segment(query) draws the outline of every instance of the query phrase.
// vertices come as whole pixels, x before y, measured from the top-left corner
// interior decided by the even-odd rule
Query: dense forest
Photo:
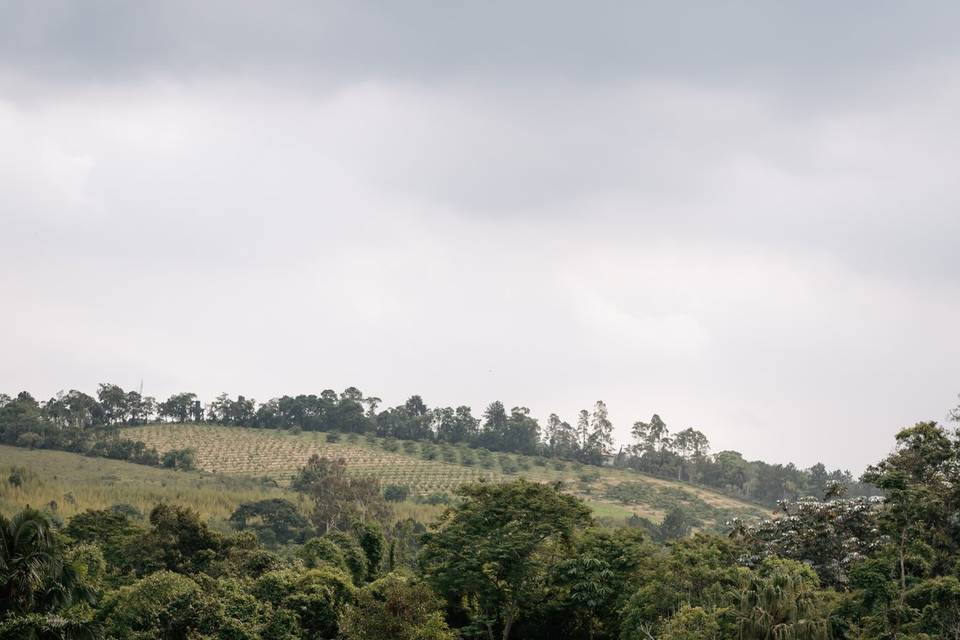
[[[661,545],[638,527],[601,527],[580,500],[549,485],[521,481],[464,485],[438,521],[427,524],[394,518],[376,480],[348,474],[343,462],[315,457],[292,479],[302,505],[275,499],[239,505],[230,520],[234,531],[215,531],[189,508],[160,503],[145,516],[123,505],[81,513],[62,523],[55,515],[28,508],[0,521],[0,639],[85,639],[282,640],[336,638],[347,640],[445,640],[457,638],[635,640],[766,640],[877,639],[922,640],[960,638],[960,431],[924,421],[897,433],[895,452],[866,470],[863,479],[885,492],[882,498],[845,497],[842,485],[831,485],[824,496],[783,504],[783,517],[758,523],[733,522],[727,535],[699,533]]]
[[[26,391],[14,397],[0,393],[0,442],[26,447],[58,449],[155,465],[190,468],[190,451],[168,451],[162,456],[139,442],[120,437],[117,428],[154,421],[193,422],[272,429],[350,433],[370,433],[383,437],[462,444],[489,450],[572,460],[585,464],[625,467],[660,477],[695,483],[768,506],[809,495],[821,496],[831,484],[842,483],[850,495],[875,495],[877,490],[854,479],[849,472],[829,470],[821,463],[808,468],[746,460],[739,452],[726,450],[712,453],[709,440],[701,431],[691,428],[671,430],[659,415],[632,424],[632,442],[618,447],[613,438],[614,429],[604,402],[598,400],[590,410],[581,410],[572,424],[551,413],[543,426],[524,406],[507,410],[499,400],[489,404],[479,418],[474,416],[470,407],[430,407],[416,394],[401,405],[380,410],[381,400],[352,387],[338,393],[327,389],[318,395],[281,396],[262,403],[241,395],[233,399],[224,393],[204,405],[194,393],[177,393],[162,401],[108,383],[100,384],[95,397],[73,389],[40,403]]]

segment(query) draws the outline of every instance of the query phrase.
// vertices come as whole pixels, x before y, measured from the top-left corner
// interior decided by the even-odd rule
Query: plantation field
[[[105,509],[115,505],[129,505],[145,516],[159,501],[188,506],[198,511],[203,519],[221,530],[229,530],[228,518],[240,503],[271,498],[284,498],[300,505],[305,515],[308,508],[293,491],[253,477],[178,471],[52,450],[34,450],[0,445],[0,513],[10,515],[29,505],[51,512],[63,520],[88,509]],[[397,520],[411,517],[426,522],[434,519],[443,507],[425,504],[405,503],[393,506]],[[15,468],[21,470],[23,477],[21,486],[15,486],[7,480]]]
[[[587,500],[599,516],[621,519],[635,514],[658,522],[672,506],[682,506],[705,522],[705,526],[717,526],[733,517],[756,518],[768,514],[763,508],[696,486],[651,477],[628,470],[595,467],[537,457],[498,453],[461,446],[403,441],[350,434],[332,438],[321,432],[290,433],[286,431],[197,424],[156,424],[123,429],[124,437],[141,440],[162,453],[172,449],[194,448],[198,468],[217,477],[270,478],[284,486],[312,454],[345,460],[351,473],[375,476],[384,484],[406,485],[414,496],[422,497],[451,492],[463,483],[481,480],[496,482],[522,477],[536,482],[561,482],[566,490]]]

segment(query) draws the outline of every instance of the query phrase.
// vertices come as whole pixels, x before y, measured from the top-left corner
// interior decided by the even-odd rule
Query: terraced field
[[[494,482],[520,477],[539,482],[562,482],[567,491],[588,500],[599,515],[621,518],[634,514],[659,521],[671,506],[682,506],[697,515],[709,526],[717,526],[734,516],[749,518],[762,517],[768,513],[762,508],[700,487],[650,477],[628,470],[594,467],[537,457],[497,453],[467,447],[403,441],[350,434],[332,438],[325,433],[309,432],[295,434],[286,431],[189,424],[157,424],[123,429],[124,437],[141,440],[162,453],[172,449],[194,448],[199,470],[219,475],[273,478],[284,486],[312,454],[345,460],[351,473],[375,476],[383,483],[406,485],[414,496],[451,492],[461,484],[482,479]]]

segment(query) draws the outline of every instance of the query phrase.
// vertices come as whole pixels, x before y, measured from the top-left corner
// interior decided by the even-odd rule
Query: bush
[[[115,503],[109,507],[108,511],[123,515],[131,519],[139,519],[143,517],[142,512],[134,506],[126,503]]]
[[[334,431],[332,431],[326,434],[326,443],[335,443],[339,442],[341,438],[341,433]]]
[[[16,441],[16,446],[33,449],[42,445],[44,440],[43,437],[36,433],[32,432],[26,432],[19,435]]]
[[[384,491],[384,498],[389,502],[401,502],[407,499],[410,492],[408,487],[404,485],[391,484],[386,487]]]
[[[451,502],[451,498],[449,494],[445,492],[434,492],[426,496],[419,498],[417,501],[423,504],[435,505],[448,504]]]
[[[7,479],[8,483],[12,486],[18,488],[22,486],[27,475],[27,469],[20,467],[13,467],[10,474]]]
[[[164,467],[174,469],[187,471],[195,469],[195,461],[194,450],[189,447],[184,449],[175,449],[167,451],[163,456],[162,463]]]
[[[514,460],[506,456],[502,456],[499,461],[501,469],[504,473],[509,475],[516,474],[518,470],[517,465]]]

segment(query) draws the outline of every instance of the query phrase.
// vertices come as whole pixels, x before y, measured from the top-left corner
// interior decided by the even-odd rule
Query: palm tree
[[[816,589],[816,577],[812,574],[804,575],[809,569],[793,561],[771,560],[763,564],[756,575],[747,581],[736,595],[738,600],[735,612],[739,619],[740,635],[741,640],[827,640],[829,636],[827,617]]]
[[[49,518],[43,513],[28,507],[9,519],[0,514],[0,613],[24,613],[43,610],[50,611],[91,595],[81,584],[73,567],[65,562]]]

